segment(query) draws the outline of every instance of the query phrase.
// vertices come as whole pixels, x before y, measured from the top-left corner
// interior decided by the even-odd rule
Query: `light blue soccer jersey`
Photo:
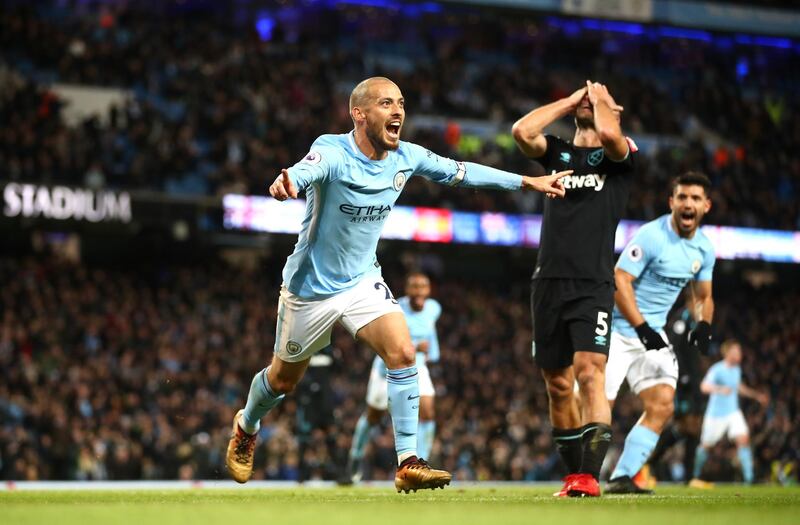
[[[355,286],[363,277],[381,272],[376,256],[376,247],[385,221],[410,176],[418,175],[442,184],[510,190],[520,189],[522,180],[520,176],[473,163],[457,161],[439,156],[416,144],[401,141],[397,150],[389,152],[384,160],[371,160],[360,151],[354,140],[354,131],[347,134],[319,136],[307,156],[288,170],[290,178],[299,191],[306,190],[306,211],[297,243],[283,270],[283,282],[290,292],[302,298],[311,299],[333,295]]]
[[[422,311],[417,311],[412,308],[410,298],[404,295],[398,301],[405,315],[412,340],[415,347],[424,341],[428,342],[427,362],[438,362],[440,353],[436,328],[436,324],[441,314],[442,309],[440,303],[434,299],[430,298],[426,299]],[[426,355],[418,351],[418,359],[421,353],[424,364]]]
[[[711,281],[715,260],[715,251],[707,237],[698,229],[692,239],[681,238],[673,229],[669,213],[642,226],[620,256],[616,266],[636,277],[633,283],[637,306],[647,323],[655,330],[661,330],[665,326],[668,313],[683,288],[691,281]],[[635,330],[616,307],[613,314],[612,329],[622,335],[628,337],[636,337]]]
[[[729,394],[722,394],[714,393],[710,394],[709,400],[705,414],[708,417],[718,418],[727,416],[739,410],[738,395],[739,386],[741,382],[741,368],[738,366],[728,366],[724,361],[720,361],[711,366],[704,377],[703,382],[711,383],[718,386],[726,386],[732,390]]]
[[[439,302],[431,298],[426,299],[422,310],[416,311],[411,306],[409,297],[403,296],[397,300],[404,313],[413,343],[415,347],[425,340],[429,343],[427,355],[422,352],[416,352],[416,366],[439,361],[440,353],[436,324],[441,314],[442,308]],[[386,368],[382,359],[377,355],[372,365],[385,374]]]

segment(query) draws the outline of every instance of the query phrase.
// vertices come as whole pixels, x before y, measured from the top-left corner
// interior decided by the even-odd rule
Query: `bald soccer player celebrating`
[[[374,77],[360,82],[351,93],[349,107],[355,129],[345,134],[320,136],[302,160],[279,175],[268,191],[279,201],[297,197],[299,191],[306,191],[306,213],[294,252],[288,258],[283,271],[274,352],[271,364],[254,375],[245,407],[234,415],[232,434],[225,461],[234,479],[244,484],[252,475],[255,444],[261,419],[289,393],[301,379],[312,355],[329,344],[333,325],[339,321],[353,336],[373,349],[386,363],[390,415],[393,423],[398,466],[394,483],[398,491],[442,488],[452,480],[449,472],[434,469],[416,455],[419,408],[418,373],[415,364],[415,351],[402,310],[382,277],[375,251],[384,223],[410,176],[419,175],[437,183],[476,188],[540,191],[555,197],[563,197],[565,191],[559,179],[572,171],[565,171],[542,177],[525,177],[469,162],[461,162],[441,157],[420,146],[399,140],[405,117],[404,98],[398,86],[388,78]]]

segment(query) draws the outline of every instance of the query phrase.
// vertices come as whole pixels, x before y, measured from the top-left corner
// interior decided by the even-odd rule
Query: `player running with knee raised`
[[[676,357],[664,331],[668,314],[675,301],[687,285],[692,287],[698,322],[690,337],[690,344],[704,354],[710,342],[714,305],[712,295],[712,277],[715,260],[714,247],[699,228],[703,217],[711,208],[709,179],[704,174],[689,172],[675,179],[669,201],[671,212],[642,226],[620,256],[615,271],[616,291],[609,360],[607,366],[606,393],[612,406],[622,383],[627,379],[630,388],[643,402],[645,412],[626,437],[624,449],[606,488],[606,493],[625,494],[647,494],[653,491],[635,485],[632,478],[644,465],[658,442],[660,433],[673,414],[678,368]]]
[[[566,98],[534,110],[514,124],[512,132],[520,148],[527,156],[538,160],[547,171],[574,170],[572,175],[562,179],[566,190],[566,199],[545,201],[539,256],[533,276],[531,300],[535,359],[542,371],[547,387],[554,441],[569,473],[558,496],[600,496],[599,473],[611,439],[610,411],[604,388],[604,380],[614,289],[613,276],[615,231],[626,205],[637,156],[635,143],[622,134],[619,119],[621,107],[616,104],[605,86],[587,81],[587,85]],[[544,127],[572,113],[577,128],[572,143],[544,133]],[[580,409],[573,389],[576,379],[579,387]]]
[[[307,156],[291,168],[283,170],[269,189],[271,196],[282,201],[306,190],[306,213],[295,249],[284,267],[272,364],[254,375],[245,408],[236,413],[226,457],[227,466],[235,480],[244,484],[252,474],[255,443],[261,419],[293,390],[305,372],[311,356],[329,344],[333,325],[339,321],[352,335],[368,345],[386,362],[389,406],[393,424],[398,464],[395,482],[398,491],[442,487],[450,482],[450,473],[433,469],[416,455],[419,402],[418,372],[415,363],[415,350],[401,309],[382,278],[375,251],[385,220],[409,177],[416,174],[442,184],[507,190],[530,189],[561,197],[565,192],[559,179],[570,172],[541,177],[524,177],[473,163],[456,161],[439,156],[415,144],[399,141],[405,115],[404,100],[399,88],[389,79],[375,76],[358,84],[350,95],[350,113],[356,128],[348,134],[319,136]]]
[[[744,482],[750,484],[754,479],[754,467],[752,453],[749,442],[749,433],[746,421],[739,405],[739,395],[756,400],[765,406],[769,400],[767,395],[745,385],[741,380],[742,347],[737,340],[728,340],[722,343],[720,350],[724,358],[710,367],[701,384],[701,392],[710,395],[703,422],[701,433],[701,445],[697,446],[693,477],[690,486],[697,488],[707,488],[711,485],[701,480],[700,476],[708,456],[708,451],[725,436],[735,444]]]
[[[405,316],[416,353],[416,365],[419,376],[419,421],[417,441],[417,455],[421,458],[429,458],[435,434],[434,405],[435,390],[427,364],[437,362],[439,358],[439,346],[436,328],[436,323],[441,314],[442,308],[438,301],[430,297],[431,287],[429,278],[424,273],[416,272],[410,274],[406,280],[406,295],[398,300]],[[366,400],[367,410],[358,420],[353,437],[349,456],[347,477],[349,482],[356,483],[360,481],[363,475],[362,459],[372,429],[379,424],[388,408],[387,368],[382,358],[375,356],[368,383]]]

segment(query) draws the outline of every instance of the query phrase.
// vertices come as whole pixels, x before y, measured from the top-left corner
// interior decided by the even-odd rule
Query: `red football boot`
[[[568,490],[572,482],[578,474],[570,474],[565,477],[561,480],[565,483],[561,490],[553,494],[553,496],[558,497],[568,497]]]
[[[566,488],[568,497],[598,497],[601,495],[599,483],[591,474],[583,473],[575,475],[570,484]]]

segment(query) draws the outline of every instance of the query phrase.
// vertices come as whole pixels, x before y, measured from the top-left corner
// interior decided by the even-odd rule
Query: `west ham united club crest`
[[[393,183],[393,188],[399,192],[403,187],[406,181],[406,177],[403,172],[399,172],[394,176]]]
[[[588,161],[589,165],[594,166],[598,166],[602,161],[604,157],[604,150],[601,148],[591,152],[588,157]]]

